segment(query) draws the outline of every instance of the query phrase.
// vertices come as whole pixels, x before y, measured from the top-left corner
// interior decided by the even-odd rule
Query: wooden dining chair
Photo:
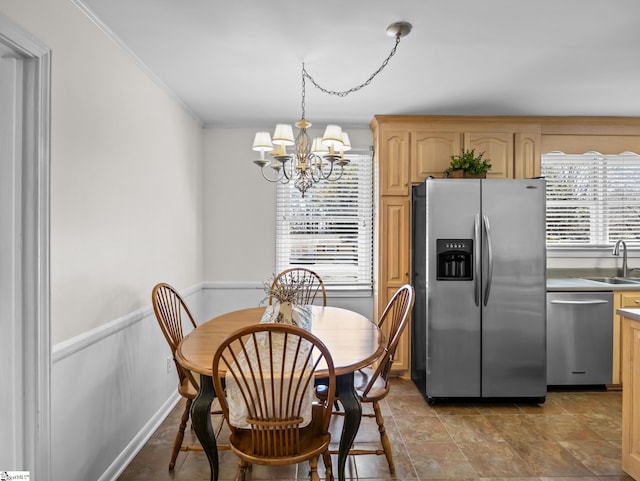
[[[331,408],[335,394],[335,372],[332,357],[325,345],[310,332],[296,326],[278,323],[265,323],[248,326],[233,333],[218,347],[213,359],[212,372],[225,373],[226,389],[223,389],[223,375],[213,377],[215,391],[225,393],[220,399],[223,414],[230,429],[229,446],[239,458],[237,481],[243,481],[247,466],[255,464],[271,466],[296,464],[305,461],[309,461],[311,481],[320,481],[317,469],[319,456],[323,457],[328,481],[333,479],[331,461],[329,453]],[[328,371],[326,402],[318,402],[314,395],[314,376],[317,369]]]
[[[166,283],[159,283],[152,289],[152,302],[155,315],[158,322],[171,351],[178,377],[178,392],[186,401],[185,407],[174,443],[168,470],[173,471],[179,451],[202,451],[200,444],[183,446],[184,434],[190,415],[190,409],[199,389],[199,385],[192,372],[185,369],[176,361],[175,354],[178,345],[183,338],[185,326],[192,329],[196,329],[196,323],[187,305],[177,291],[170,285]]]
[[[382,449],[357,449],[353,448],[349,451],[350,455],[374,454],[379,455],[385,454],[391,475],[395,472],[390,440],[387,434],[380,406],[380,402],[385,398],[390,391],[390,376],[395,354],[402,334],[407,325],[414,301],[414,288],[407,284],[399,288],[388,303],[379,320],[378,326],[387,335],[387,344],[383,355],[371,366],[355,371],[354,376],[354,386],[361,403],[371,403],[373,411],[372,413],[363,413],[362,417],[375,418],[378,428]],[[316,396],[324,401],[324,379],[316,389]],[[334,411],[333,415],[344,415],[343,411]],[[331,451],[332,455],[338,451]]]
[[[294,285],[298,290],[297,297],[293,303],[300,304],[313,304],[322,301],[321,305],[326,306],[327,299],[325,286],[320,276],[312,270],[304,268],[297,267],[287,269],[279,273],[272,282],[269,299],[269,306],[273,303],[274,294],[281,286]]]

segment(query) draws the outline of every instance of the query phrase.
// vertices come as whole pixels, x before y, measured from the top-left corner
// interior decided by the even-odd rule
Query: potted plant
[[[445,177],[456,178],[485,178],[487,173],[491,168],[492,166],[489,159],[483,159],[485,151],[476,155],[474,148],[470,150],[463,150],[460,155],[452,155],[449,167],[444,171]]]

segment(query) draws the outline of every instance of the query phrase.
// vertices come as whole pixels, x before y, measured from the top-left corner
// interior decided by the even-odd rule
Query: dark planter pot
[[[463,178],[470,178],[479,179],[486,178],[486,173],[474,174],[464,172]]]
[[[466,172],[462,169],[456,169],[452,171],[447,173],[446,177],[451,178],[486,178],[486,173],[474,174],[473,174]]]
[[[460,169],[456,169],[451,171],[446,174],[446,177],[451,178],[464,178],[464,170]]]

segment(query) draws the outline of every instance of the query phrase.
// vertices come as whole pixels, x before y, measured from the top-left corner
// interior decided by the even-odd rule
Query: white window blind
[[[553,152],[542,156],[541,173],[546,178],[547,192],[547,247],[611,247],[618,239],[624,239],[629,247],[640,247],[640,155],[628,152],[616,155],[604,155],[594,152],[576,155]]]
[[[319,274],[326,286],[337,288],[372,288],[373,226],[373,192],[372,159],[371,154],[355,154],[351,152],[346,157],[350,160],[341,179],[334,182],[321,181],[308,190],[303,198],[292,182],[277,185],[276,228],[276,267],[278,272],[290,267],[305,267]]]

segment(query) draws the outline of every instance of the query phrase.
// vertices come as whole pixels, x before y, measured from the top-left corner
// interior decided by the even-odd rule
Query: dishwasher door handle
[[[584,300],[552,300],[548,301],[552,304],[579,305],[605,304],[610,302],[606,300],[596,299],[586,299]]]

